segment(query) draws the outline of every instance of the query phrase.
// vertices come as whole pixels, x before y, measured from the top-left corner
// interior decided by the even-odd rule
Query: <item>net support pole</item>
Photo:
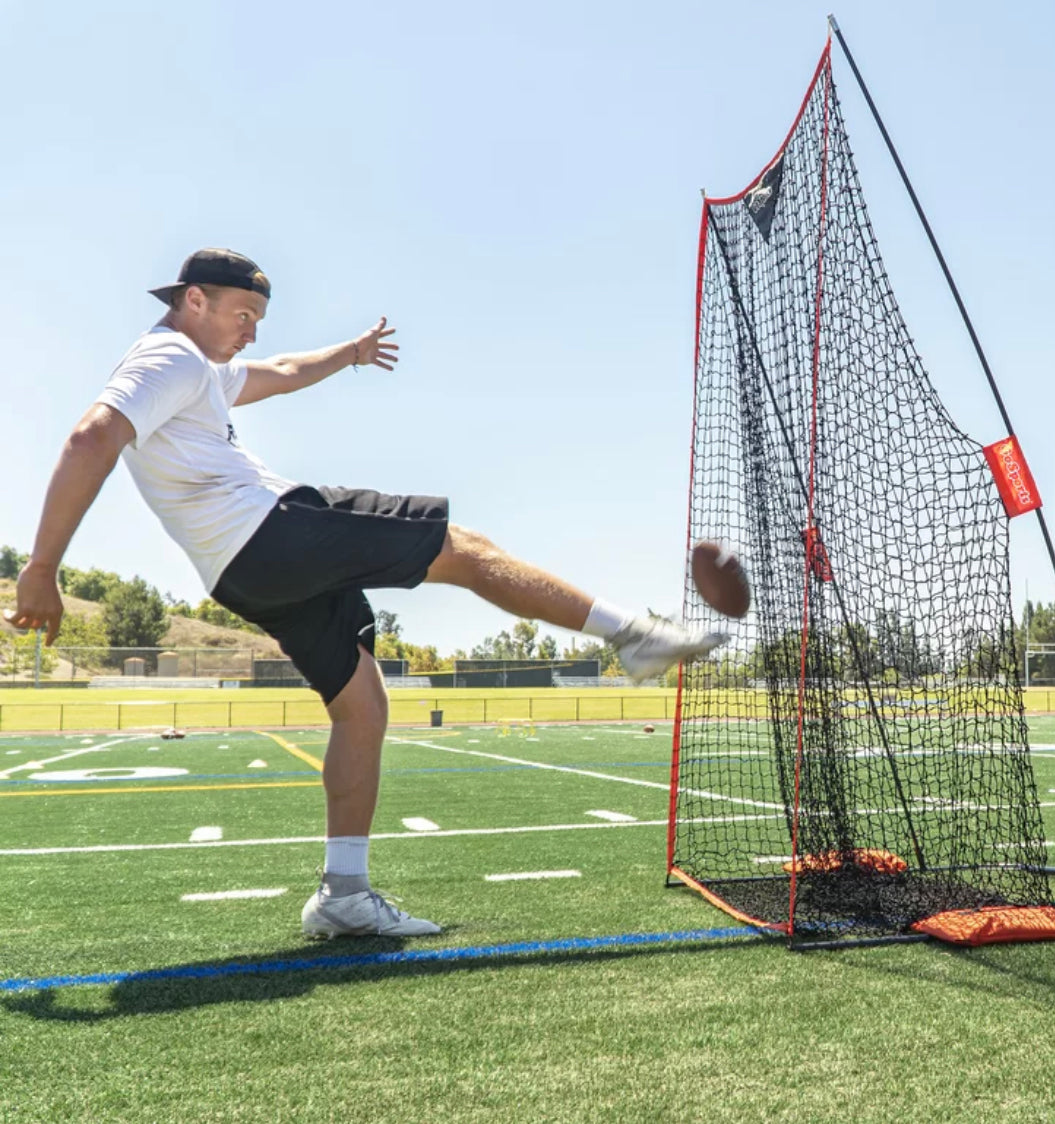
[[[834,16],[829,13],[828,22],[840,45],[897,169],[949,287],[984,372],[1009,437],[1016,435],[992,371],[965,305],[942,252],[897,151]],[[1039,506],[1035,510],[1052,567],[1055,572],[1055,549],[1042,511]]]

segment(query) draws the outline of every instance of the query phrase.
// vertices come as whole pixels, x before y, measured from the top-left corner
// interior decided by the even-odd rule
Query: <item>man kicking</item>
[[[392,371],[399,352],[384,319],[352,341],[310,352],[246,361],[237,355],[254,340],[272,293],[269,280],[250,259],[229,250],[203,249],[189,256],[174,283],[150,291],[169,307],[162,320],[137,339],[65,443],[47,492],[33,550],[17,581],[17,607],[4,616],[16,628],[45,629],[49,646],[59,633],[63,608],[56,577],[69,541],[121,454],[145,501],[194,564],[212,598],[272,635],[325,704],[332,724],[323,769],[327,833],[322,884],[303,907],[302,926],[308,936],[435,934],[440,926],[399,910],[370,888],[367,845],[379,789],[381,751],[388,719],[387,694],[374,653],[374,620],[364,589],[413,587],[425,581],[461,586],[514,615],[597,636],[615,645],[624,668],[636,681],[659,674],[679,661],[705,656],[726,638],[721,634],[693,634],[675,624],[636,617],[504,552],[481,534],[448,523],[447,499],[429,496],[395,496],[357,488],[308,486],[279,477],[239,444],[228,410],[310,386],[350,366],[372,364]]]

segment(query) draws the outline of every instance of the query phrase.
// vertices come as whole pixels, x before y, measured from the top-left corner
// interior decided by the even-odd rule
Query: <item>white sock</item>
[[[324,873],[365,876],[368,872],[368,858],[369,836],[364,836],[327,837],[325,845]]]
[[[594,601],[587,618],[581,630],[584,634],[600,637],[608,641],[630,623],[634,618],[634,614],[599,598]]]

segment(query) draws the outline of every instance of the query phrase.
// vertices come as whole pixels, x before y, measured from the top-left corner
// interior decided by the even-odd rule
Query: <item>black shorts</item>
[[[448,519],[447,499],[427,496],[391,496],[368,490],[301,486],[283,495],[252,537],[229,564],[211,594],[216,601],[271,634],[325,703],[331,702],[352,677],[359,660],[358,645],[374,653],[374,616],[363,589],[380,588],[411,588],[421,583],[444,543]]]

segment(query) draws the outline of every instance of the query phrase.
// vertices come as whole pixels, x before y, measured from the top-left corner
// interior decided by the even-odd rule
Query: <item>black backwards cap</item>
[[[150,293],[169,306],[174,291],[189,285],[212,285],[237,288],[258,293],[269,299],[271,294],[270,282],[266,276],[252,260],[229,249],[206,248],[191,254],[182,264],[177,282],[149,290]]]

